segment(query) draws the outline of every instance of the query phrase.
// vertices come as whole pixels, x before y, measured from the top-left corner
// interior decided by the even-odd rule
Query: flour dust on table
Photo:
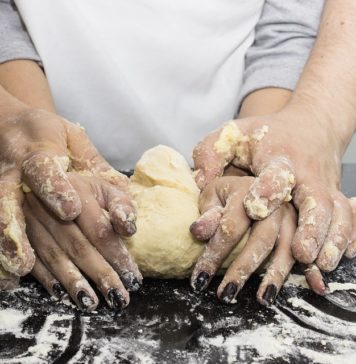
[[[187,280],[160,280],[146,279],[142,291],[133,294],[130,306],[121,313],[115,313],[102,304],[93,314],[84,314],[68,301],[63,303],[53,301],[37,283],[29,279],[23,282],[21,288],[7,292],[0,292],[0,364],[49,363],[97,364],[116,363],[207,363],[299,363],[342,364],[356,362],[356,314],[344,311],[323,298],[318,297],[306,288],[303,276],[293,274],[277,299],[276,305],[270,308],[263,307],[256,302],[255,295],[261,277],[254,276],[238,297],[237,305],[231,306],[222,305],[216,298],[216,288],[220,279],[214,280],[211,288],[205,294],[196,294],[191,291]],[[356,269],[351,261],[345,261],[337,271],[329,276],[330,284],[353,293],[356,285]]]

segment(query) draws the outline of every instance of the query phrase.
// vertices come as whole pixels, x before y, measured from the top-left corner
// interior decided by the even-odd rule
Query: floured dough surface
[[[199,190],[195,183],[192,172],[183,156],[173,149],[166,146],[159,145],[145,152],[137,163],[134,174],[131,178],[130,189],[137,206],[137,233],[124,241],[145,277],[168,278],[184,278],[189,276],[197,260],[204,250],[205,243],[199,242],[190,234],[189,227],[199,216],[198,204]],[[247,233],[223,265],[226,268],[246,243]]]

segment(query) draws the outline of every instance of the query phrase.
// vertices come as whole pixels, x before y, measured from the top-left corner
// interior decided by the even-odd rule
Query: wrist
[[[356,130],[356,114],[351,111],[342,111],[337,110],[335,105],[331,104],[307,94],[295,93],[282,112],[286,112],[290,115],[295,115],[301,123],[305,122],[306,131],[310,128],[312,123],[315,124],[322,135],[324,131],[328,134],[329,138],[333,140],[333,144],[339,153],[340,157],[343,155]],[[352,117],[347,116],[352,115]]]
[[[1,86],[0,87],[0,119],[6,119],[10,117],[16,116],[30,109],[29,106],[28,106],[17,99],[9,93]]]

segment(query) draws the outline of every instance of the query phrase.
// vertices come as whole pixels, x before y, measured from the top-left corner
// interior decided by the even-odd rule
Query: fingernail
[[[129,272],[125,272],[120,275],[120,278],[124,285],[127,290],[132,291],[137,291],[141,288],[142,284],[142,283],[134,274],[134,273],[127,271]]]
[[[56,283],[54,283],[52,287],[52,291],[55,297],[59,299],[61,299],[66,293],[62,285],[58,282]]]
[[[204,290],[207,286],[210,278],[210,276],[207,272],[203,271],[201,272],[200,272],[196,279],[194,283],[194,287],[193,287],[195,291],[200,292]]]
[[[263,295],[263,298],[265,302],[269,305],[272,305],[274,302],[276,298],[277,292],[277,287],[273,284],[272,284],[268,286],[267,287]]]
[[[229,282],[225,287],[221,296],[221,300],[226,303],[234,303],[234,298],[237,291],[237,287],[235,283]]]
[[[88,312],[90,308],[94,303],[93,299],[84,291],[79,291],[77,295],[77,298],[79,302],[79,308],[85,312]]]
[[[109,303],[111,307],[118,310],[122,310],[126,305],[126,302],[123,296],[117,288],[113,288],[108,291],[108,297]]]

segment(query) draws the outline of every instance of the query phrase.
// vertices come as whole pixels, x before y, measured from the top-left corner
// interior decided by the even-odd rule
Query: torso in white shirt
[[[235,115],[242,80],[245,52],[254,40],[254,28],[260,16],[264,0],[51,0],[17,0],[16,3],[33,41],[42,59],[58,112],[69,120],[82,124],[101,153],[117,168],[131,168],[144,150],[157,144],[165,144],[175,148],[189,158],[193,147],[202,137]]]

